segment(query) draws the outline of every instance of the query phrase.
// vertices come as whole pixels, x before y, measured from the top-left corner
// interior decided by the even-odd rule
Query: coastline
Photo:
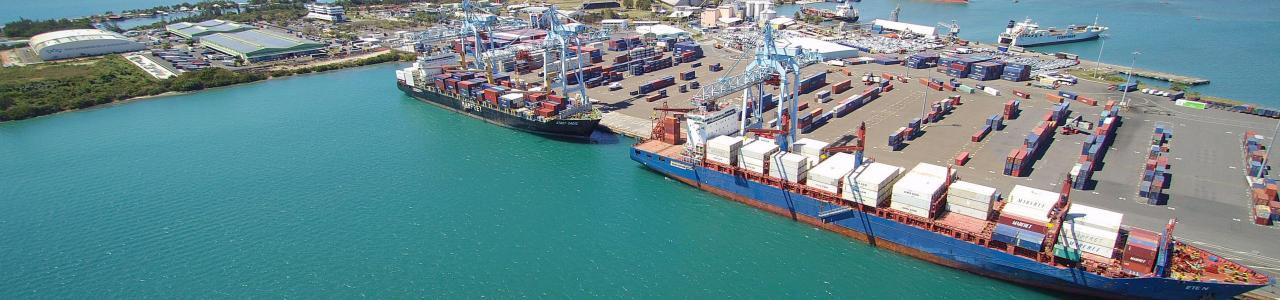
[[[199,90],[187,91],[170,91],[158,94],[152,95],[134,97],[115,101],[109,103],[82,108],[77,108],[59,111],[54,113],[24,119],[0,121],[0,126],[20,121],[29,120],[34,120],[51,116],[61,115],[65,113],[85,111],[108,108],[131,103],[157,99],[173,96],[178,96],[203,92],[223,88],[236,87],[244,85],[265,82],[276,79],[283,79],[312,74],[321,74],[325,73],[378,65],[389,63],[402,62],[400,61],[383,62],[335,69],[315,72],[298,73],[284,76],[270,76],[261,80],[239,83],[221,86],[204,88]],[[311,67],[311,65],[306,66],[298,68],[304,68]]]

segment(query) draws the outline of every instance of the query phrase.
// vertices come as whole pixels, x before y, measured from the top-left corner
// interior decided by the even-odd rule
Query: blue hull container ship
[[[996,190],[961,181],[950,168],[921,164],[911,171],[879,163],[862,164],[861,153],[850,155],[825,143],[803,139],[781,150],[773,140],[761,137],[720,136],[690,148],[681,136],[680,119],[665,116],[655,124],[653,136],[632,146],[630,158],[655,172],[713,194],[919,259],[1005,281],[1088,297],[1127,299],[1228,299],[1272,283],[1272,278],[1171,237],[1175,219],[1159,233],[1120,225],[1122,214],[1070,203],[1068,187],[1061,194],[1017,185],[1007,197]]]

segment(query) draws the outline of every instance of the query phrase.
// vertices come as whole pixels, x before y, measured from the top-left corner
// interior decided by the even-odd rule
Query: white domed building
[[[117,33],[98,29],[73,29],[43,33],[33,36],[28,42],[32,50],[44,60],[52,60],[74,58],[124,52],[139,51],[145,49],[145,45]]]

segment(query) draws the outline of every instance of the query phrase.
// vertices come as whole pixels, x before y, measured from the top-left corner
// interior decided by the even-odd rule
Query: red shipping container
[[[1091,98],[1090,98],[1083,96],[1077,96],[1077,101],[1078,101],[1090,106],[1095,106],[1097,105],[1097,101]]]
[[[1056,103],[1062,103],[1064,98],[1061,96],[1053,94],[1046,94],[1046,98],[1049,102]]]
[[[1015,96],[1025,99],[1029,99],[1030,98],[1030,94],[1027,93],[1019,90],[1014,89],[1013,92]]]
[[[882,87],[882,92],[887,92],[892,91],[894,86],[891,84],[889,84]]]
[[[495,89],[491,88],[483,90],[483,96],[485,100],[493,103],[497,103],[498,101],[498,95],[499,91]]]
[[[1122,262],[1122,268],[1129,271],[1133,274],[1140,276],[1145,275],[1151,273],[1153,268],[1153,264],[1149,265],[1145,265],[1141,263],[1131,261],[1125,258]]]
[[[1012,149],[1010,153],[1008,154],[1006,162],[1009,163],[1019,163],[1018,158],[1019,149],[1015,148],[1016,149]]]
[[[1116,103],[1114,100],[1110,100],[1106,102],[1105,109],[1107,110],[1111,110],[1112,108]]]
[[[988,131],[984,131],[980,130],[971,136],[971,142],[979,142],[984,138]]]
[[[958,165],[962,166],[966,164],[970,157],[970,156],[969,152],[965,151],[967,152],[961,152],[955,159],[955,164]]]
[[[892,80],[896,77],[892,74],[886,73],[882,73],[881,76],[884,80]]]
[[[1010,226],[1016,228],[1034,232],[1043,234],[1048,232],[1048,227],[1043,223],[1027,219],[1022,217],[1009,214],[1001,214],[997,221],[998,223]]]

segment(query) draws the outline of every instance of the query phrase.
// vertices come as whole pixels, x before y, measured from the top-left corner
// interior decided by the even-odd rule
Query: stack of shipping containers
[[[830,157],[810,169],[807,176],[806,185],[821,190],[838,195],[843,180],[847,177],[854,171],[856,158],[853,154],[845,153],[836,153]]]
[[[985,81],[999,79],[1002,75],[1004,66],[1003,62],[991,60],[974,64],[968,78],[981,81]]]
[[[1156,126],[1153,132],[1141,183],[1139,187],[1139,192],[1140,196],[1147,199],[1148,204],[1158,205],[1162,203],[1161,195],[1167,183],[1168,158],[1167,153],[1169,149],[1167,143],[1170,136],[1169,131],[1161,126]]]
[[[1050,214],[1061,198],[1058,193],[1036,189],[1020,185],[1016,185],[1011,191],[1005,205],[1000,212],[992,239],[1006,244],[1033,251],[1038,252],[1043,250],[1043,243],[1050,226]]]
[[[1085,258],[1106,263],[1114,257],[1115,247],[1119,239],[1123,214],[1079,204],[1074,202],[1069,208],[1061,228],[1059,238],[1054,246],[1054,252],[1056,256],[1076,261]]]
[[[904,170],[903,168],[876,162],[861,166],[844,178],[841,193],[841,198],[847,200],[875,207],[883,207],[891,194],[891,188],[896,182]]]
[[[764,139],[758,139],[749,143],[742,147],[739,153],[738,162],[741,168],[755,173],[766,174],[765,165],[766,160],[770,158],[774,153],[778,152],[779,148],[772,140]]]
[[[1000,78],[1004,80],[1017,82],[1029,80],[1030,76],[1031,67],[1026,65],[1014,63],[1007,63],[1003,68]]]
[[[956,181],[949,186],[946,199],[946,211],[955,213],[982,220],[988,220],[993,204],[999,197],[998,191],[994,188],[980,185],[964,181]]]
[[[890,201],[890,208],[899,211],[920,217],[930,219],[936,216],[936,206],[944,196],[944,191],[951,178],[947,168],[925,163],[921,163],[892,185],[892,197]]]

